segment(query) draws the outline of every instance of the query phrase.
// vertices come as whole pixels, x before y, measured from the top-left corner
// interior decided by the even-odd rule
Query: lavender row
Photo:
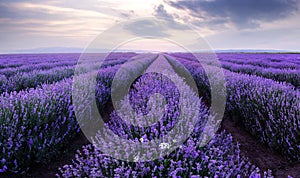
[[[74,113],[74,109],[71,97],[72,93],[72,77],[53,84],[44,84],[34,89],[32,88],[18,92],[4,93],[0,95],[1,100],[0,107],[0,128],[1,132],[0,141],[1,158],[0,165],[0,173],[12,173],[23,174],[27,172],[31,166],[40,163],[46,163],[59,156],[60,156],[62,150],[74,137],[80,131]],[[118,67],[117,64],[115,67],[107,66],[99,71]],[[83,83],[85,80],[85,76],[81,77]]]
[[[239,64],[228,62],[222,62],[222,67],[228,70],[235,72],[253,75],[260,76],[266,78],[272,79],[276,81],[289,83],[296,87],[296,88],[300,86],[300,70],[294,69],[283,69],[271,68],[267,68],[256,66],[245,64]]]
[[[218,54],[218,56],[223,63],[223,61],[228,62],[230,62],[238,64],[245,64],[263,67],[267,68],[272,67],[270,68],[287,69],[295,69],[300,70],[300,67],[299,54]]]
[[[82,149],[77,151],[75,158],[70,165],[66,165],[60,168],[60,172],[55,176],[60,177],[68,178],[75,177],[89,177],[93,178],[98,177],[167,177],[191,177],[195,178],[204,177],[241,177],[258,178],[262,177],[269,178],[273,178],[271,171],[261,173],[259,169],[250,163],[247,159],[240,155],[240,150],[238,144],[233,142],[232,137],[224,132],[219,134],[203,148],[194,147],[195,143],[191,140],[177,150],[171,155],[154,161],[144,162],[127,162],[111,158],[92,145],[85,145]]]
[[[292,86],[276,82],[272,80],[250,75],[233,73],[234,72],[225,71],[225,75],[227,82],[228,97],[226,110],[231,117],[245,125],[247,130],[257,137],[260,141],[266,144],[273,149],[279,151],[290,159],[293,160],[300,160],[299,142],[300,134],[299,122],[300,114],[299,110],[300,106],[300,94],[299,90],[295,90]],[[204,79],[205,72],[200,64],[193,61],[189,61],[185,59],[177,59],[185,65],[187,69],[191,72],[197,83],[199,88],[203,88],[205,92],[210,92],[208,82],[205,77]]]
[[[36,70],[48,70],[56,67],[71,66],[75,66],[76,64],[80,65],[80,61],[78,64],[77,58],[78,56],[67,57],[70,56],[66,54],[66,55],[62,56],[58,56],[62,59],[53,61],[52,61],[50,57],[50,61],[46,59],[45,62],[38,61],[40,62],[38,63],[35,62],[27,63],[26,58],[23,59],[24,64],[18,67],[14,66],[15,67],[8,67],[0,68],[0,73],[1,75],[5,75],[7,78],[18,73],[30,72]],[[99,54],[95,55],[89,54],[91,55],[86,55],[88,58],[83,60],[83,63],[87,63],[94,64],[102,61],[105,63],[101,65],[103,67],[111,65],[119,64],[125,61],[130,57],[136,55],[130,53],[123,56],[120,56],[120,54],[111,54],[105,58],[105,61],[102,59],[106,56]],[[11,63],[14,61],[10,61]]]
[[[35,64],[35,65],[38,64],[46,62],[52,63],[59,62],[70,62],[75,61],[75,62],[79,59],[80,55],[81,54],[8,54],[4,55],[0,55],[0,66],[3,66],[1,68],[12,67],[10,68],[16,67],[20,67],[24,65]]]
[[[65,78],[69,78],[70,77],[74,74],[75,68],[75,66],[64,66],[60,67],[55,67],[48,70],[42,70],[34,69],[33,71],[27,72],[23,72],[14,74],[13,76],[7,77],[4,75],[0,75],[0,93],[5,92],[18,91],[23,90],[27,88],[33,88],[45,83],[51,83],[59,81]],[[91,63],[90,64],[88,60],[88,64],[79,64],[76,68],[79,72],[81,70],[81,66],[85,66],[83,68],[87,69],[86,65],[90,66],[89,70],[84,72],[88,72],[94,70],[98,70],[100,65],[101,61]],[[122,59],[120,60],[106,60],[101,66],[101,68],[103,68],[111,66],[123,64],[126,60],[127,59]],[[51,63],[50,66],[52,65]]]
[[[32,165],[39,163],[47,163],[47,161],[59,156],[62,150],[61,149],[78,133],[79,129],[74,113],[71,97],[72,78],[48,85],[45,84],[34,89],[25,90],[20,92],[4,93],[0,96],[1,100],[0,114],[1,140],[0,148],[2,151],[1,153],[0,172],[9,173],[9,172],[21,174],[26,173]],[[84,80],[84,75],[82,79]]]
[[[294,69],[299,70],[300,68],[300,55],[298,54],[252,54],[248,53],[244,54],[240,54],[228,53],[230,54],[222,53],[218,53],[216,57],[218,57],[221,63],[225,62],[229,62],[237,64],[241,64],[257,66],[267,68],[288,69]],[[185,59],[197,61],[194,55],[190,53],[189,54],[185,53],[170,53],[169,55]],[[208,53],[206,54],[204,53],[200,56],[203,57],[207,56],[209,57],[212,55]],[[198,56],[199,56],[199,54],[194,54]],[[198,59],[201,60],[203,59]]]
[[[280,152],[291,160],[300,161],[300,147],[299,143],[300,133],[299,131],[300,127],[300,91],[296,90],[292,87],[283,83],[279,83],[272,80],[254,76],[244,75],[239,75],[235,73],[227,72],[227,81],[229,96],[228,112],[234,117],[242,123],[251,134],[256,136],[261,142],[266,144],[273,149]]]
[[[17,68],[22,66],[31,65],[38,65],[42,63],[61,63],[59,62],[66,63],[70,63],[74,62],[75,64],[82,56],[86,57],[83,60],[93,62],[98,61],[101,59],[113,60],[117,59],[118,60],[127,59],[136,55],[135,53],[111,53],[106,56],[106,54],[96,53],[85,54],[83,55],[79,53],[76,53],[72,54],[14,54],[0,55],[0,69],[7,68]]]
[[[59,67],[48,70],[35,70],[31,72],[19,73],[16,74],[8,78],[2,75],[0,85],[0,93],[7,92],[18,91],[23,90],[29,88],[34,88],[42,84],[47,83],[51,83],[59,81],[65,78],[71,77],[74,73],[74,67],[68,67],[62,66],[64,67]]]
[[[182,145],[169,155],[163,156],[154,161],[141,162],[137,160],[137,162],[130,162],[118,160],[104,154],[99,148],[92,145],[87,145],[82,148],[75,157],[72,164],[63,166],[57,176],[60,177],[153,177],[199,177],[210,176],[226,177],[243,176],[256,177],[260,175],[259,170],[249,163],[247,159],[241,156],[238,145],[232,141],[232,137],[224,133],[219,134],[203,148],[198,147],[199,134],[208,116],[208,109],[202,104],[199,109],[200,113],[198,121],[192,136]],[[106,125],[115,133],[104,138],[110,138],[113,143],[117,141],[114,136],[118,136],[136,142],[146,143],[162,134],[167,134],[164,132],[171,129],[174,125],[178,116],[179,109],[176,103],[178,102],[178,93],[175,86],[172,82],[157,74],[153,73],[149,73],[140,77],[133,85],[130,91],[129,96],[132,105],[136,112],[145,114],[150,112],[149,103],[145,106],[147,99],[153,94],[157,92],[165,96],[167,103],[165,114],[159,124],[144,128],[138,127],[124,123],[115,111],[111,114],[111,118]],[[99,133],[96,137],[97,142],[113,152],[110,154],[128,154],[133,147],[126,147],[122,152],[117,148],[111,149],[110,144],[103,144],[107,141],[102,140],[103,136]],[[192,94],[187,89],[186,93],[180,93],[192,100]],[[265,173],[265,177],[271,177],[271,173]],[[121,148],[124,143],[120,141],[119,145]],[[158,151],[151,150],[150,153],[157,153]],[[108,90],[100,90],[104,93]],[[129,111],[125,107],[124,112]],[[104,82],[102,86],[107,86]],[[176,140],[172,143],[177,144]]]
[[[51,85],[43,85],[35,89],[31,89],[24,91],[1,94],[0,115],[0,141],[1,158],[0,165],[0,172],[25,173],[34,164],[41,163],[45,163],[55,157],[57,157],[60,152],[62,147],[66,145],[74,136],[79,131],[72,106],[71,95],[71,78]]]
[[[47,70],[58,67],[63,67],[74,66],[76,65],[76,61],[69,61],[67,62],[48,62],[36,64],[33,64],[23,65],[19,67],[10,68],[6,68],[0,69],[0,73],[8,78],[18,73],[33,72],[31,71],[38,70]]]

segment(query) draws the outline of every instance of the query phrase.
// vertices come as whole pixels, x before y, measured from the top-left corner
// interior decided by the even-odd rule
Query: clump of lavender
[[[300,92],[292,86],[284,83],[280,83],[273,80],[261,77],[243,74],[240,74],[224,70],[228,94],[226,113],[231,117],[246,126],[246,128],[250,133],[254,135],[262,142],[266,144],[271,148],[280,152],[291,160],[300,160],[299,142],[300,134],[298,130],[300,125],[299,121],[300,115],[299,109],[300,105]],[[201,92],[208,101],[210,97],[204,94],[209,93],[209,84],[207,78],[205,78],[205,72],[199,63],[192,59],[190,61],[187,56],[185,59],[179,57],[178,59],[191,73],[195,80],[198,87],[204,92]]]
[[[66,165],[60,168],[57,177],[142,177],[146,176],[159,177],[221,177],[257,177],[262,176],[258,168],[253,165],[245,158],[241,156],[238,144],[233,142],[231,135],[222,132],[222,133],[215,135],[217,136],[203,148],[199,148],[193,139],[189,139],[186,143],[169,155],[153,161],[145,162],[128,162],[115,159],[103,153],[91,144],[84,146],[76,155],[71,165]],[[272,177],[271,173],[267,172],[264,177]]]
[[[73,68],[67,67],[67,71],[61,73],[51,69],[45,71],[37,69],[37,71],[22,74],[21,81],[33,81],[33,83],[27,82],[25,88],[29,84],[37,88],[29,88],[19,91],[5,92],[0,95],[0,157],[0,173],[12,173],[23,174],[27,172],[33,164],[46,163],[56,157],[61,153],[63,147],[73,139],[80,129],[74,114],[74,109],[72,101],[72,78],[64,79],[68,75],[73,72]],[[112,55],[113,59],[105,62],[100,71],[110,67],[114,65],[118,65],[126,61],[126,58],[117,59],[119,55]],[[55,81],[62,80],[53,84],[41,84],[47,79]],[[104,87],[101,93],[109,92]],[[40,75],[40,71],[47,76]],[[103,97],[102,104],[106,101]],[[28,74],[38,74],[32,76]],[[1,77],[6,79],[5,76]]]
[[[5,92],[20,91],[29,88],[35,88],[43,84],[48,83],[54,83],[73,76],[76,67],[77,73],[82,68],[86,70],[85,72],[89,72],[92,70],[98,70],[101,62],[101,68],[103,68],[121,64],[125,62],[129,58],[137,54],[132,53],[123,53],[125,54],[112,53],[106,57],[104,61],[98,58],[106,56],[97,55],[93,56],[92,54],[86,55],[87,59],[82,60],[77,65],[78,56],[74,54],[62,55],[53,54],[53,55],[42,54],[34,56],[27,56],[31,58],[29,59],[23,56],[17,55],[11,55],[5,56],[8,58],[0,59],[0,63],[2,61],[9,63],[7,64],[14,63],[0,69],[0,93]],[[17,60],[13,58],[18,57]]]
[[[292,69],[288,68],[288,69],[268,68],[258,66],[254,66],[249,64],[239,64],[228,62],[222,62],[222,67],[228,70],[235,72],[253,75],[260,76],[266,78],[272,79],[276,81],[289,83],[296,87],[300,87],[300,74],[299,69]]]
[[[84,146],[76,155],[71,165],[65,165],[59,169],[58,177],[151,177],[211,177],[215,176],[220,177],[233,177],[240,176],[257,177],[260,171],[246,159],[240,155],[239,145],[233,142],[232,137],[224,132],[218,134],[204,147],[199,147],[198,144],[203,126],[206,122],[208,118],[208,109],[201,103],[199,110],[200,114],[195,126],[193,132],[184,143],[180,145],[171,153],[160,157],[154,160],[144,161],[139,162],[139,157],[135,157],[134,162],[118,160],[102,152],[100,148],[91,144]],[[176,123],[181,103],[178,100],[178,92],[172,82],[159,75],[154,73],[144,75],[137,80],[128,96],[134,111],[143,115],[149,113],[152,109],[148,107],[149,101],[149,96],[159,92],[166,100],[164,114],[159,122],[148,127],[139,127],[128,124],[114,111],[111,115],[111,119],[106,125],[117,135],[129,140],[141,142],[148,142],[156,138],[165,135]],[[110,148],[110,143],[104,146],[112,152],[119,152],[119,154],[126,154],[130,151],[131,147],[126,147],[122,152],[114,148]],[[105,143],[100,132],[96,137],[98,144]],[[179,93],[189,98],[188,93]],[[272,177],[266,173],[265,177]],[[125,108],[120,111],[127,112]],[[115,141],[112,137],[111,142]]]
[[[59,153],[59,149],[79,131],[71,103],[71,80],[63,80],[65,81],[50,85],[44,85],[38,88],[20,92],[4,93],[0,96],[1,100],[0,107],[0,127],[1,133],[0,140],[1,156],[0,168],[2,172],[7,172],[22,173],[26,172],[31,164],[36,163],[44,162]]]

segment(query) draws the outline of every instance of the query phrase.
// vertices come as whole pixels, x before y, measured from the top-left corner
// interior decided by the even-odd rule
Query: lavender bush
[[[218,54],[218,56],[222,62],[223,61],[230,62],[238,64],[245,64],[263,67],[268,68],[289,69],[295,69],[299,70],[300,68],[299,54]]]
[[[247,129],[261,141],[275,150],[277,150],[292,160],[300,160],[299,136],[299,120],[300,114],[299,110],[300,106],[300,95],[299,90],[295,90],[295,88],[289,85],[260,77],[242,74],[233,73],[225,70],[225,74],[227,81],[228,96],[227,111],[235,120],[239,121],[245,125]],[[197,63],[191,60],[177,58],[179,61],[183,63],[192,74],[197,82],[199,88],[204,88],[209,92],[209,86],[207,81],[201,76],[205,72],[199,63]]]
[[[14,173],[23,174],[27,172],[33,164],[42,163],[46,163],[59,155],[68,142],[69,143],[80,130],[76,121],[73,109],[71,96],[72,82],[72,78],[68,78],[53,84],[43,84],[35,88],[29,88],[18,92],[14,91],[9,93],[5,92],[0,95],[1,102],[0,103],[0,147],[1,151],[0,158],[0,173]],[[103,70],[112,65],[120,65],[121,61],[114,60],[113,62],[106,62],[103,66]],[[126,60],[122,57],[122,61]]]
[[[135,157],[136,161],[132,162],[124,161],[113,158],[108,155],[103,153],[99,148],[91,144],[84,146],[75,157],[72,164],[61,167],[60,172],[56,175],[59,177],[154,177],[202,177],[206,176],[211,177],[232,177],[241,176],[256,177],[260,176],[259,170],[245,158],[241,156],[238,144],[234,143],[231,136],[223,132],[219,134],[203,148],[199,147],[198,144],[204,124],[206,123],[208,116],[208,110],[202,102],[199,109],[200,114],[198,120],[190,137],[171,154],[163,156],[158,159],[151,161],[137,161],[141,158]],[[152,111],[148,104],[156,101],[148,100],[150,96],[156,93],[159,93],[164,96],[166,100],[164,114],[161,119],[155,124],[148,127],[140,127],[131,125],[125,122],[116,111],[112,112],[109,121],[105,124],[113,131],[114,135],[136,142],[146,143],[156,138],[167,134],[167,131],[173,128],[179,113],[179,107],[184,104],[177,99],[179,94],[174,85],[171,81],[157,73],[147,73],[136,80],[132,86],[128,96],[132,106],[136,113],[143,115],[147,114]],[[116,148],[112,149],[109,143],[102,139],[102,134],[100,131],[95,138],[94,144],[101,144],[117,154],[122,154],[122,151]],[[98,86],[111,86],[104,80],[98,80]],[[129,154],[132,147],[126,147],[123,154]],[[126,106],[122,104],[121,111],[125,112],[129,110]],[[272,177],[269,171],[264,177]],[[192,97],[191,93],[187,95],[180,93],[186,97]],[[101,90],[102,88],[98,91],[106,93],[107,90]],[[116,142],[112,134],[111,141]],[[150,121],[151,117],[144,121],[146,122]],[[103,72],[104,75],[110,72]],[[172,140],[175,144],[178,142]],[[112,71],[110,75],[114,75]]]
[[[52,63],[46,63],[32,64],[28,66],[16,68],[13,69],[9,68],[2,69],[3,74],[0,78],[0,93],[4,92],[19,91],[28,88],[34,88],[42,84],[47,83],[53,83],[69,77],[73,76],[75,69],[75,65],[76,60],[71,61]],[[116,59],[117,56],[115,55],[108,56],[107,58],[101,66],[101,68],[117,65],[123,64],[129,56],[134,54],[129,55],[129,54],[122,57],[123,58]],[[89,70],[84,72],[89,72],[93,70],[98,70],[97,63],[100,63],[98,58],[98,62],[94,59],[90,59],[86,62],[90,66]],[[80,64],[76,67],[80,68],[83,65],[85,69],[87,64]],[[72,65],[65,65],[69,63]],[[48,68],[51,69],[44,70]]]
[[[47,83],[53,83],[61,80],[67,78],[71,77],[74,73],[74,68],[72,67],[57,67],[59,68],[55,68],[48,70],[35,70],[31,72],[23,73],[18,73],[7,79],[4,85],[1,86],[6,86],[0,89],[0,92],[5,92],[18,91],[23,90],[27,88],[34,88],[42,84]]]
[[[79,55],[75,54],[64,55],[60,54],[46,55],[0,55],[0,89],[2,93],[0,97],[0,172],[24,174],[33,164],[44,163],[60,155],[61,149],[69,143],[79,131],[78,124],[75,119],[71,96],[72,88],[72,77],[74,72],[75,62]],[[299,55],[281,55],[281,57],[270,55],[240,55],[240,59],[232,60],[237,56],[230,54],[221,54],[221,61],[233,70],[252,74],[250,75],[239,74],[225,70],[228,92],[227,114],[243,124],[250,132],[272,148],[281,152],[292,160],[300,160],[299,105],[299,90],[288,84],[275,82],[274,80],[292,83],[296,86],[299,81],[298,72],[300,67]],[[140,177],[145,176],[164,177],[272,177],[271,172],[262,173],[244,157],[240,155],[239,145],[233,141],[231,136],[224,132],[219,133],[204,147],[196,146],[200,139],[203,126],[207,121],[209,112],[202,100],[198,109],[200,114],[194,129],[188,140],[171,153],[152,161],[137,162],[128,162],[115,159],[105,154],[98,148],[90,144],[83,147],[75,157],[72,164],[61,167],[57,177]],[[156,74],[150,73],[139,78],[132,87],[128,96],[134,111],[142,115],[149,113],[151,109],[148,104],[155,103],[163,103],[159,100],[157,101],[150,96],[159,92],[165,99],[165,112],[159,123],[146,127],[137,127],[124,122],[116,111],[110,112],[110,119],[106,121],[106,125],[118,135],[135,142],[148,142],[157,137],[161,137],[174,127],[177,121],[179,108],[178,93],[175,86],[171,82]],[[112,53],[97,72],[97,87],[93,86],[99,110],[103,110],[110,100],[112,81],[121,64],[137,54]],[[191,73],[198,87],[199,93],[205,102],[210,100],[210,84],[207,79],[207,75],[200,64],[189,54],[173,54]],[[99,69],[93,65],[100,59],[98,55],[90,54],[89,59],[77,66],[78,71],[86,74],[82,75],[82,85],[88,84],[84,78]],[[101,141],[100,132],[95,136],[94,143]],[[264,69],[269,66],[274,69]],[[81,107],[87,107],[85,102]],[[120,109],[126,111],[125,106]],[[253,76],[260,75],[266,78]]]
[[[15,68],[8,67],[1,69],[0,72],[7,77],[10,77],[18,73],[31,72],[35,70],[48,70],[53,68],[62,67],[75,66],[76,64],[76,60],[72,61],[68,61],[50,62],[48,61],[43,63],[33,64],[29,64],[23,65],[19,67],[13,67]]]
[[[6,172],[23,173],[27,171],[31,164],[43,162],[57,155],[62,147],[79,131],[73,111],[71,103],[71,80],[63,80],[65,81],[50,85],[43,85],[35,89],[30,89],[26,91],[9,93],[4,93],[0,96],[1,100],[0,107],[0,128],[1,132],[0,141],[1,156],[0,168],[1,172]]]
[[[20,54],[4,54],[0,55],[0,64],[6,68],[12,67],[10,68],[16,68],[24,66],[32,65],[36,65],[47,62],[50,63],[54,63],[59,62],[57,63],[63,62],[67,62],[71,61],[76,62],[77,60],[80,56],[80,54]]]
[[[231,71],[235,72],[242,73],[259,76],[281,82],[286,82],[291,84],[295,86],[295,87],[299,87],[300,85],[300,69],[285,69],[271,68],[267,68],[245,64],[238,64],[226,62],[222,62],[222,67]]]
[[[195,147],[196,144],[193,139],[189,139],[186,144],[183,145],[171,154],[154,161],[146,162],[129,162],[117,160],[108,156],[92,145],[86,145],[77,153],[71,165],[66,165],[60,168],[57,177],[63,177],[67,178],[74,177],[151,177],[228,177],[261,177],[261,172],[244,157],[240,155],[239,145],[233,142],[231,135],[222,132],[215,137],[212,141],[203,148]],[[263,177],[273,177],[270,172],[265,172]]]

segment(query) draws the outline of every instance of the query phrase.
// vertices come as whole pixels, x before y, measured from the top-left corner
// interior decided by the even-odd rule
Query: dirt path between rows
[[[65,153],[58,159],[51,162],[47,165],[36,165],[27,173],[26,177],[31,178],[52,178],[56,177],[55,175],[60,171],[57,169],[67,164],[72,164],[72,159],[74,159],[77,152],[77,150],[83,148],[81,147],[90,143],[81,131],[77,136],[78,137],[75,137],[73,142],[69,143],[68,147],[65,149]]]
[[[227,132],[232,134],[234,141],[239,142],[240,144],[241,154],[246,157],[248,157],[249,161],[253,164],[257,166],[264,171],[271,169],[274,176],[279,178],[283,178],[289,175],[295,178],[300,178],[300,163],[292,163],[288,161],[288,160],[278,153],[273,151],[269,148],[259,142],[256,138],[251,135],[242,127],[237,125],[232,121],[228,118],[225,118],[222,123],[220,129],[223,130],[225,129]]]

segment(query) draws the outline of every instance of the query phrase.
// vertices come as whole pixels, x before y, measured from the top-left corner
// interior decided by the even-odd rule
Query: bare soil
[[[225,129],[227,132],[232,134],[234,141],[240,142],[241,155],[248,157],[249,161],[253,164],[259,167],[262,171],[266,171],[270,169],[275,177],[282,178],[286,177],[289,175],[295,178],[300,178],[300,162],[292,162],[288,161],[285,157],[274,151],[269,148],[258,141],[255,137],[250,134],[241,126],[236,124],[231,120],[229,118],[225,118],[222,123],[220,129],[223,130]]]

